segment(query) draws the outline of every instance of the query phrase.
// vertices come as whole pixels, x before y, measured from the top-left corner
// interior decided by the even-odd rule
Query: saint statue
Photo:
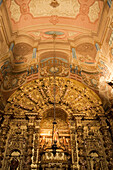
[[[95,160],[93,166],[93,170],[101,170],[100,162]]]
[[[11,161],[10,170],[17,170],[18,166],[19,166],[19,162],[17,158],[13,158]]]

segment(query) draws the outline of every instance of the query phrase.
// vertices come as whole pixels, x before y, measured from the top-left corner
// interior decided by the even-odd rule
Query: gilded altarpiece
[[[0,141],[1,145],[0,150],[0,164],[1,170],[24,170],[29,170],[27,169],[38,170],[58,169],[67,170],[71,169],[74,170],[111,170],[113,166],[113,151],[112,138],[108,123],[106,121],[106,116],[102,107],[101,101],[96,94],[85,86],[78,82],[74,80],[68,80],[70,79],[56,77],[56,88],[57,92],[56,99],[56,119],[58,127],[56,132],[57,146],[56,155],[53,155],[51,146],[52,132],[53,110],[53,78],[49,77],[31,82],[19,88],[9,99],[7,104],[5,108],[4,120],[1,126]]]

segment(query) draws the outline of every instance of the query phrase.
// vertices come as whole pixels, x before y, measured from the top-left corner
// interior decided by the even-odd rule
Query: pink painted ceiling
[[[30,30],[31,28],[39,26],[44,29],[45,28],[47,29],[55,25],[58,26],[62,25],[62,29],[64,26],[67,30],[67,26],[77,30],[77,31],[82,29],[83,27],[83,31],[85,30],[97,32],[101,17],[103,8],[103,1],[87,0],[57,0],[57,1],[59,5],[55,8],[50,5],[52,1],[50,0],[22,0],[16,0],[10,1],[12,0],[7,0],[7,8],[12,26],[13,31],[21,30],[26,28]]]

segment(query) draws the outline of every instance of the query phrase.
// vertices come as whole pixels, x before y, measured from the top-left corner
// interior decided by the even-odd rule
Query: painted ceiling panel
[[[93,31],[97,31],[101,16],[103,8],[103,1],[85,0],[60,0],[56,1],[58,5],[55,8],[53,4],[52,6],[52,1],[50,0],[26,0],[28,1],[22,0],[24,1],[16,0],[7,0],[7,8],[10,18],[12,25],[12,27],[14,31],[18,30],[23,29],[29,26],[33,27],[33,26],[45,24],[53,25],[60,24],[68,25],[80,28],[84,27],[84,29],[92,30]]]

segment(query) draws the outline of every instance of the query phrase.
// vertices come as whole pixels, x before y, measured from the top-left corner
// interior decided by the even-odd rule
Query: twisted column
[[[4,116],[5,119],[4,120],[3,124],[1,125],[0,138],[0,168],[2,168],[2,161],[4,158],[4,154],[3,153],[5,152],[5,148],[7,137],[7,136],[9,129],[9,116]]]
[[[72,159],[72,169],[77,170],[78,169],[77,166],[77,156],[76,147],[76,143],[75,130],[75,122],[73,120],[69,120],[70,124],[70,133],[71,145]]]
[[[109,170],[113,169],[113,145],[110,132],[109,131],[107,126],[102,126],[101,129],[100,129],[103,136],[103,140],[105,149],[106,156],[107,164]]]
[[[33,142],[34,127],[34,119],[31,118],[33,117],[29,117],[29,122],[27,128],[27,141],[26,145],[25,160],[24,169],[26,170],[30,170],[31,168],[32,160],[32,156]]]
[[[39,159],[39,145],[40,131],[40,119],[39,121],[38,119],[37,124],[35,127],[35,133],[34,146],[34,154],[33,159],[34,163],[38,163]]]
[[[80,170],[86,170],[87,169],[86,156],[86,152],[85,148],[84,139],[83,132],[84,134],[83,130],[83,126],[79,126],[77,129],[77,136],[78,148],[78,152],[79,160]]]

